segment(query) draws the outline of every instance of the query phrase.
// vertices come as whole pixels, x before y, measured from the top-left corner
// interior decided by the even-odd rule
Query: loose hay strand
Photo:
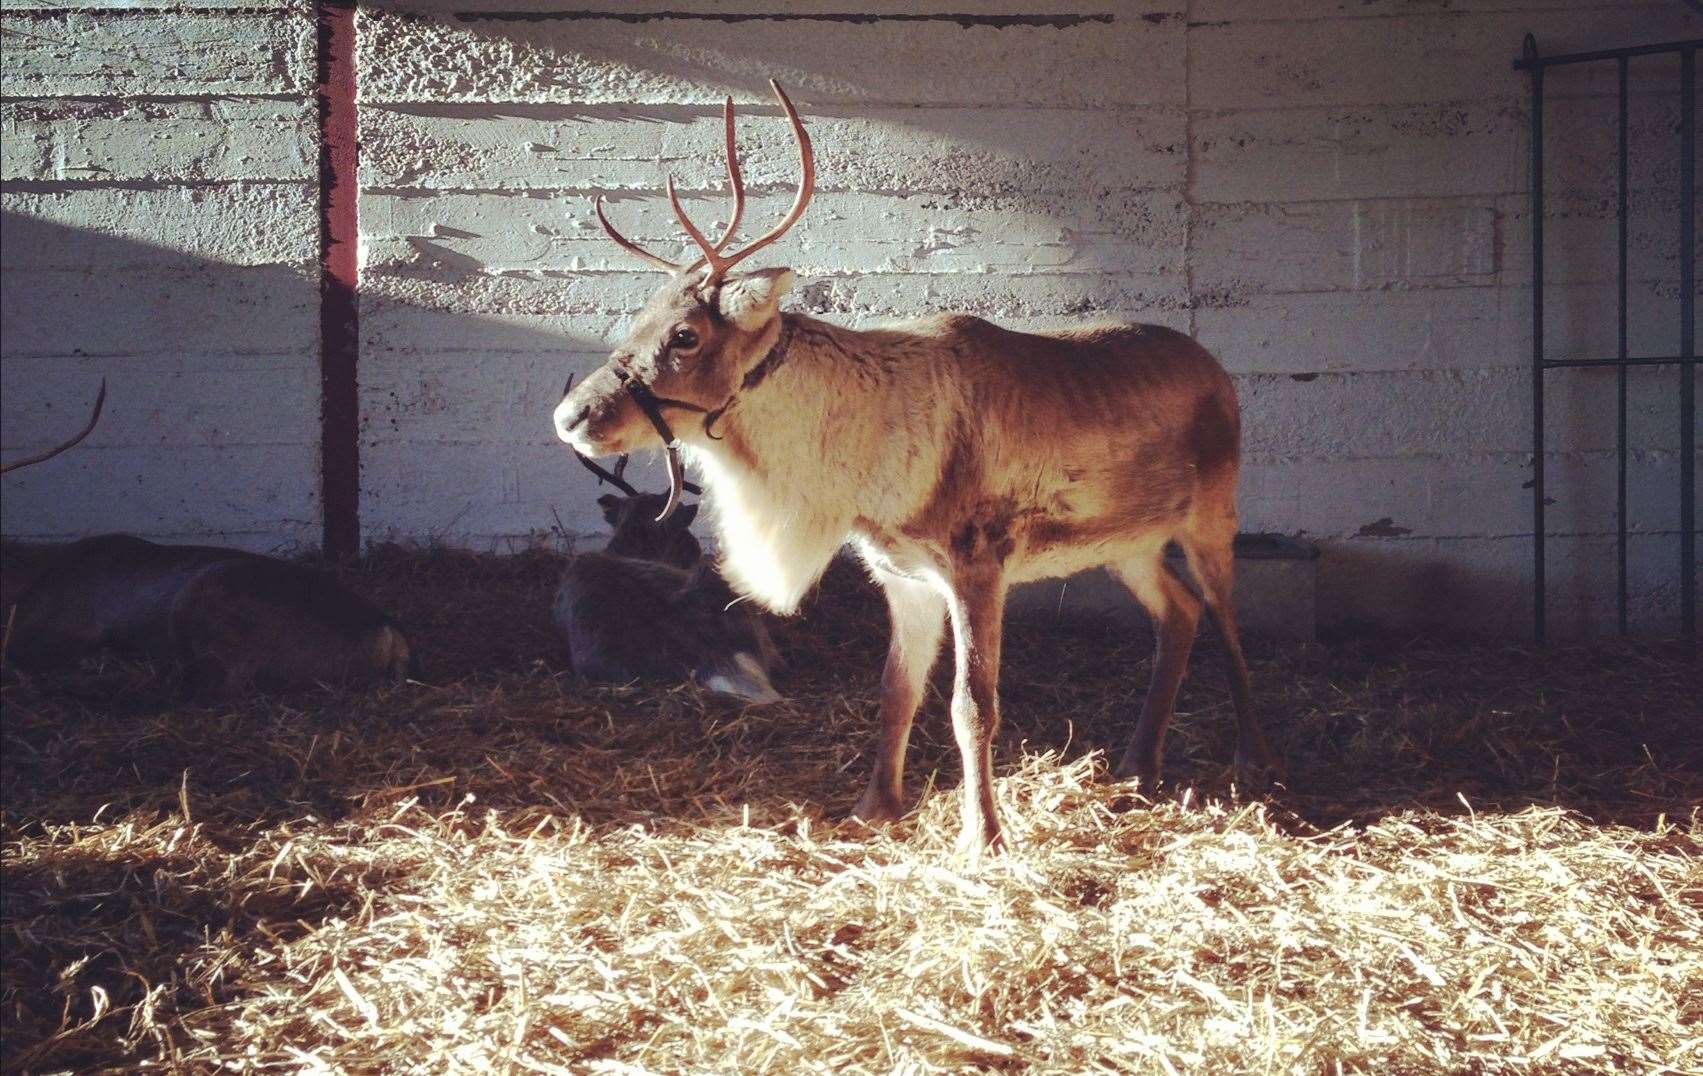
[[[56,680],[7,681],[3,689],[3,1062],[9,1071],[137,1067],[453,1072],[1462,1071],[1697,1071],[1703,1068],[1703,882],[1694,666],[1656,647],[1583,647],[1554,662],[1527,651],[1424,642],[1255,651],[1255,685],[1291,760],[1291,789],[1259,802],[1236,797],[1214,768],[1232,739],[1223,682],[1195,667],[1169,754],[1187,794],[1149,803],[1106,779],[1099,749],[1117,749],[1144,675],[1141,634],[1099,629],[1073,636],[1014,626],[996,792],[1016,845],[972,874],[954,859],[956,756],[936,700],[918,722],[910,780],[919,808],[887,834],[836,821],[862,776],[884,634],[880,604],[841,571],[803,622],[783,624],[790,703],[743,711],[689,691],[589,689],[560,671],[542,616],[553,560],[384,553],[359,568],[353,581],[400,608],[422,640],[431,681],[365,696],[325,692],[210,709],[171,704],[141,667],[108,661]]]

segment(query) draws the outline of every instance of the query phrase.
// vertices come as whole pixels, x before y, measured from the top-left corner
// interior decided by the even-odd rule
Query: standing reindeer
[[[685,265],[665,261],[619,234],[596,203],[597,218],[617,245],[672,275],[643,308],[612,358],[562,399],[553,416],[559,437],[580,452],[604,455],[642,447],[652,432],[663,438],[675,476],[681,449],[705,477],[726,575],[735,586],[781,614],[792,612],[843,543],[852,542],[885,592],[892,624],[873,774],[854,814],[873,823],[902,814],[902,769],[908,734],[947,620],[952,626],[956,669],[950,710],[964,769],[960,849],[973,857],[1002,841],[992,788],[990,747],[998,724],[997,690],[1004,595],[1010,584],[1106,566],[1131,590],[1156,624],[1155,670],[1135,732],[1115,772],[1151,787],[1160,775],[1164,736],[1203,607],[1222,635],[1238,722],[1238,764],[1259,778],[1277,765],[1257,723],[1231,599],[1240,418],[1232,382],[1211,355],[1189,337],[1158,325],[1097,325],[1046,334],[1015,333],[971,316],[939,315],[882,329],[855,331],[778,310],[795,277],[787,268],[732,272],[736,265],[777,240],[802,216],[814,188],[811,142],[789,98],[770,82],[797,138],[802,179],[791,209],[777,227],[734,254],[725,252],[744,208],[730,97],[723,111],[733,210],[727,229],[712,243],[688,218],[669,179],[673,211],[701,255]],[[1167,541],[1179,543],[1204,596],[1198,597],[1164,565]],[[701,418],[674,436],[667,415]]]

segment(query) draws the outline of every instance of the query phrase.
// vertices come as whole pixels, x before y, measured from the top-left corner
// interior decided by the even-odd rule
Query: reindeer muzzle
[[[703,413],[706,409],[684,401],[656,396],[642,381],[622,373],[623,386],[654,428],[663,443],[669,476],[670,486],[666,502],[655,522],[664,522],[678,509],[684,492],[701,495],[701,488],[685,479],[683,464],[680,458],[679,442],[672,432],[661,412],[663,405]],[[608,481],[630,496],[637,496],[637,490],[624,480],[623,475],[628,456],[622,453],[613,475],[571,445],[570,448],[579,462],[603,481]],[[571,392],[573,379],[570,375],[563,391],[564,398]]]

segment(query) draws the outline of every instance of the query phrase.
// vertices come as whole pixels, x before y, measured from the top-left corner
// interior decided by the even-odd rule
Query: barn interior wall
[[[5,448],[19,450],[54,443],[80,428],[102,378],[109,383],[108,405],[97,431],[75,452],[5,478],[2,527],[8,537],[55,539],[118,530],[162,538],[213,540],[264,550],[317,543],[319,453],[317,128],[313,107],[314,21],[308,0],[248,0],[241,8],[204,3],[148,4],[6,0],[0,10],[0,214],[0,364]]]
[[[1682,4],[1569,0],[1289,0],[741,3],[702,0],[544,7],[505,0],[385,0],[360,7],[362,520],[367,537],[510,548],[562,528],[578,537],[601,531],[592,482],[553,441],[547,418],[567,374],[588,372],[657,281],[601,237],[587,197],[602,192],[630,236],[665,248],[680,241],[659,186],[671,171],[700,221],[721,213],[720,95],[739,101],[752,222],[779,216],[792,195],[792,145],[764,84],[778,76],[804,108],[818,147],[819,191],[807,220],[771,254],[801,273],[795,307],[852,324],[950,308],[1025,327],[1105,314],[1194,331],[1236,375],[1247,423],[1242,526],[1320,542],[1320,618],[1520,633],[1529,618],[1529,332],[1526,79],[1509,66],[1527,30],[1547,53],[1699,36],[1703,22]],[[51,442],[105,374],[113,379],[113,414],[79,455],[6,479],[5,532],[60,536],[112,528],[279,546],[317,539],[317,362],[311,14],[300,3],[143,9],[5,0],[5,447]],[[1583,355],[1613,353],[1613,67],[1551,77],[1550,341]],[[1550,393],[1553,617],[1562,631],[1612,624],[1613,375],[1572,372]],[[1677,333],[1677,84],[1669,62],[1633,68],[1632,349],[1671,352]],[[1632,376],[1632,585],[1636,621],[1657,631],[1674,621],[1677,412],[1671,370]]]

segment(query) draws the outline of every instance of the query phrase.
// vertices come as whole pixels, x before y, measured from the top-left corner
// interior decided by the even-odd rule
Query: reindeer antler
[[[690,219],[679,199],[672,176],[666,181],[670,203],[679,221],[702,255],[689,265],[680,265],[652,254],[626,238],[611,225],[604,214],[601,195],[594,200],[597,216],[604,229],[618,245],[650,264],[673,273],[691,273],[706,265],[710,267],[704,283],[715,283],[734,265],[781,238],[801,217],[813,194],[815,177],[812,144],[795,107],[776,81],[771,79],[770,84],[789,120],[798,146],[801,171],[800,186],[793,205],[781,223],[753,243],[730,255],[722,254],[739,224],[744,208],[744,190],[736,150],[732,97],[724,102],[724,117],[727,167],[734,200],[733,214],[719,238],[712,244]]]
[[[46,461],[70,449],[85,439],[96,426],[103,410],[106,393],[106,381],[103,376],[91,415],[85,427],[72,438],[50,449],[32,456],[0,465],[0,474]]]
[[[727,245],[740,221],[744,207],[744,190],[735,145],[735,128],[732,97],[728,96],[724,102],[724,120],[726,161],[735,201],[733,213],[721,236],[713,247],[718,251]],[[624,249],[650,264],[672,273],[691,272],[704,263],[702,259],[689,265],[672,262],[646,251],[620,233],[608,220],[603,209],[602,195],[594,197],[594,205],[599,222],[610,237]]]

